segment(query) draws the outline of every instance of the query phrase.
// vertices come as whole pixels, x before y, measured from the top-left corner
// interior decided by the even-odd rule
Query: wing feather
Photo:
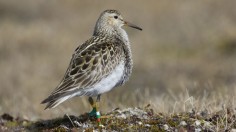
[[[74,92],[77,92],[81,90],[82,93],[84,93],[84,89],[88,89],[92,87],[94,85],[110,74],[115,67],[120,63],[123,55],[124,57],[124,52],[122,46],[121,41],[111,42],[104,42],[96,43],[92,41],[93,39],[89,40],[80,46],[76,49],[74,54],[73,55],[69,66],[61,82],[48,98],[43,101],[42,103],[48,103],[47,108],[53,107],[64,101],[62,98],[64,97],[68,99],[68,95]]]

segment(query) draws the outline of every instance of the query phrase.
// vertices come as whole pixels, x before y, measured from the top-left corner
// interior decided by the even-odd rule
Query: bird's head
[[[129,22],[124,20],[119,11],[115,10],[105,10],[100,16],[96,24],[97,29],[94,30],[98,30],[105,29],[109,30],[110,28],[114,29],[118,28],[118,29],[122,27],[123,26],[128,26],[139,30],[143,30],[141,28]]]

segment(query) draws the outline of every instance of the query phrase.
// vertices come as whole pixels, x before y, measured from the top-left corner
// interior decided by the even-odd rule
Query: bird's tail
[[[59,93],[50,95],[50,96],[41,102],[41,104],[43,104],[47,103],[46,108],[45,106],[45,110],[47,109],[54,108],[63,102],[75,96],[82,96],[83,94],[83,92],[81,91],[77,92],[73,91],[69,91],[71,92]]]

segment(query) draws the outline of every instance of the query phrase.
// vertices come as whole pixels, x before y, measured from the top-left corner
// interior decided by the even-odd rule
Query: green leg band
[[[96,116],[96,109],[95,106],[89,114],[89,116]]]

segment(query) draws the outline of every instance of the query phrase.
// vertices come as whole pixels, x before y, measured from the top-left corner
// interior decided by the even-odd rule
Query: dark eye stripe
[[[114,16],[115,19],[119,18],[117,17],[119,16]]]

